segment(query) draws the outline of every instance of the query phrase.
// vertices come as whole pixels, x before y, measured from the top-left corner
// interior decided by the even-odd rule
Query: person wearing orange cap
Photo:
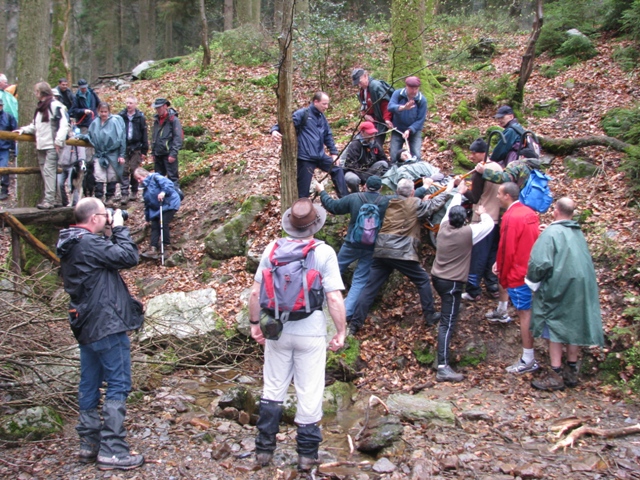
[[[350,192],[353,193],[360,191],[360,185],[363,185],[370,176],[375,175],[380,177],[388,170],[389,166],[388,159],[381,146],[376,141],[376,135],[378,135],[378,129],[373,123],[367,121],[360,124],[359,128],[360,132],[347,148],[344,168],[345,174],[345,180]]]
[[[417,160],[421,160],[422,133],[421,133],[426,118],[428,106],[426,97],[419,90],[421,83],[420,79],[415,76],[410,76],[405,79],[405,88],[396,90],[392,96],[387,109],[393,114],[393,125],[396,127],[392,131],[390,143],[390,152],[391,162],[394,163],[398,161],[398,154],[406,142],[408,142],[411,153]]]

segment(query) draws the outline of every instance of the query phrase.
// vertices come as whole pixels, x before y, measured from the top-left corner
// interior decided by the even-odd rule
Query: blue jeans
[[[397,163],[399,160],[399,153],[405,146],[405,141],[401,134],[400,134],[394,130],[391,132],[390,147],[390,159],[392,163]],[[410,135],[408,141],[411,154],[419,161],[421,158],[422,137],[421,132],[417,132]]]
[[[4,168],[8,167],[10,154],[9,155],[9,150],[0,150],[0,167]],[[10,182],[9,175],[2,175],[0,182],[1,188],[2,193],[8,193],[8,190]]]
[[[358,262],[352,278],[352,282],[347,296],[345,300],[346,316],[350,318],[353,314],[361,291],[366,285],[373,260],[373,249],[369,250],[361,248],[357,248],[346,242],[344,242],[337,256],[341,275],[343,275],[351,263]]]
[[[125,401],[131,389],[131,371],[130,342],[126,332],[110,335],[90,344],[80,345],[80,381],[78,391],[79,404],[80,410],[88,410],[97,408],[100,397],[100,389],[104,380],[107,384],[105,400]]]

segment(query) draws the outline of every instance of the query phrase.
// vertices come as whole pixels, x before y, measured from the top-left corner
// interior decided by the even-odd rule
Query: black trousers
[[[178,158],[176,158],[174,162],[169,162],[169,155],[154,155],[154,168],[155,172],[160,174],[166,177],[170,180],[175,184],[178,184],[179,179],[178,164]]]
[[[498,292],[498,278],[492,271],[492,267],[496,260],[499,238],[500,225],[495,225],[491,233],[473,246],[471,258],[470,271],[466,287],[466,292],[471,296],[476,297],[482,293],[481,285],[483,278],[488,292]]]
[[[424,315],[434,313],[433,297],[428,274],[423,268],[418,261],[414,261],[382,258],[374,258],[367,283],[360,294],[354,313],[350,322],[358,328],[363,326],[369,310],[374,301],[377,294],[380,289],[394,270],[398,270],[402,274],[409,278],[412,282],[417,287]]]
[[[170,235],[170,229],[169,225],[174,217],[176,210],[167,210],[163,209],[162,217],[163,227],[163,244],[166,246],[171,244]],[[150,245],[157,248],[160,248],[159,242],[160,238],[160,220],[159,215],[158,217],[151,219],[151,232]]]
[[[446,280],[433,276],[432,280],[434,288],[441,298],[441,316],[438,333],[438,365],[448,365],[449,361],[449,347],[455,328],[457,318],[459,311],[461,296],[465,283],[463,282]]]

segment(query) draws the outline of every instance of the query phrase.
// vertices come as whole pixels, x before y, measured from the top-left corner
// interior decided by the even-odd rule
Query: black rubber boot
[[[78,460],[82,463],[89,463],[95,461],[99,451],[101,434],[102,422],[96,409],[80,410],[79,421],[76,430],[80,438],[80,449],[78,455]]]
[[[124,426],[126,411],[125,401],[105,400],[102,411],[104,421],[101,433],[100,450],[99,455],[107,457],[115,456],[120,457],[129,455],[129,446],[125,440],[127,432]]]
[[[316,460],[318,457],[318,453],[319,445],[322,441],[322,436],[321,431],[317,424],[313,423],[314,424],[297,425],[297,448],[296,450],[299,455],[299,467],[308,466],[314,462],[300,460],[300,458],[304,458]]]
[[[282,402],[272,401],[273,400],[260,399],[259,417],[256,425],[258,430],[258,434],[255,442],[257,454],[268,454],[272,455],[276,447],[276,435],[279,431],[279,425],[282,415]]]

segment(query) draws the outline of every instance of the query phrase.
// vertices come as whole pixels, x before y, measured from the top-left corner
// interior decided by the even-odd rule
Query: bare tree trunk
[[[293,48],[293,36],[294,28],[293,23],[296,0],[283,0],[283,27],[278,38],[281,55],[278,73],[278,82],[276,94],[278,100],[277,111],[279,128],[282,135],[282,147],[280,164],[281,178],[281,213],[285,211],[293,202],[298,197],[297,184],[297,138],[292,119]]]
[[[199,0],[200,13],[201,21],[201,42],[203,49],[203,55],[202,70],[206,69],[210,65],[211,61],[211,54],[208,41],[208,27],[206,15],[205,0]]]
[[[171,57],[173,52],[173,23],[170,17],[167,17],[165,21],[165,32],[164,39],[165,57]]]
[[[233,15],[234,11],[233,6],[233,0],[224,0],[223,14],[224,22],[224,31],[227,31],[233,29]]]
[[[115,72],[115,59],[116,43],[118,43],[118,10],[118,3],[114,1],[108,3],[109,7],[106,13],[107,17],[106,18],[107,25],[100,30],[98,41],[104,42],[105,48],[105,52],[104,67],[105,71],[111,73]],[[101,73],[98,70],[96,74]]]
[[[18,0],[5,0],[6,24],[6,35],[2,37],[5,42],[4,49],[6,54],[3,73],[9,78],[10,82],[14,81],[17,76],[17,43],[19,16],[20,9]]]
[[[35,84],[46,79],[49,66],[49,44],[42,39],[48,39],[50,34],[50,0],[20,0],[19,4],[20,12],[18,39],[18,75],[20,82],[25,87],[21,90],[26,94],[20,96],[19,109],[19,116],[22,120],[22,124],[28,123],[28,119],[32,119],[36,105],[36,97],[31,92]],[[17,203],[19,207],[33,207],[38,203],[43,191],[43,183],[41,177],[35,175],[22,178],[17,188]],[[35,145],[23,143],[19,151],[18,165],[23,167],[38,166],[38,161],[36,156]]]
[[[261,15],[261,0],[251,0],[251,10],[252,24],[257,26],[260,25]]]
[[[139,9],[139,31],[140,35],[139,58],[140,61],[151,60],[155,59],[155,4],[154,0],[140,0]]]
[[[236,0],[236,17],[239,25],[246,25],[252,23],[252,0]]]
[[[0,48],[0,71],[5,72],[7,53],[6,45],[7,31],[7,18],[8,14],[7,11],[6,0],[0,0],[0,38],[3,42],[3,48]]]
[[[531,75],[534,66],[535,52],[536,44],[540,35],[543,24],[543,0],[537,0],[536,17],[529,39],[526,51],[522,58],[519,77],[516,87],[516,91],[511,102],[518,106],[523,104],[524,100],[524,94],[525,86]]]
[[[273,30],[275,32],[281,32],[283,27],[283,10],[284,6],[283,4],[283,0],[274,0],[274,7]]]

